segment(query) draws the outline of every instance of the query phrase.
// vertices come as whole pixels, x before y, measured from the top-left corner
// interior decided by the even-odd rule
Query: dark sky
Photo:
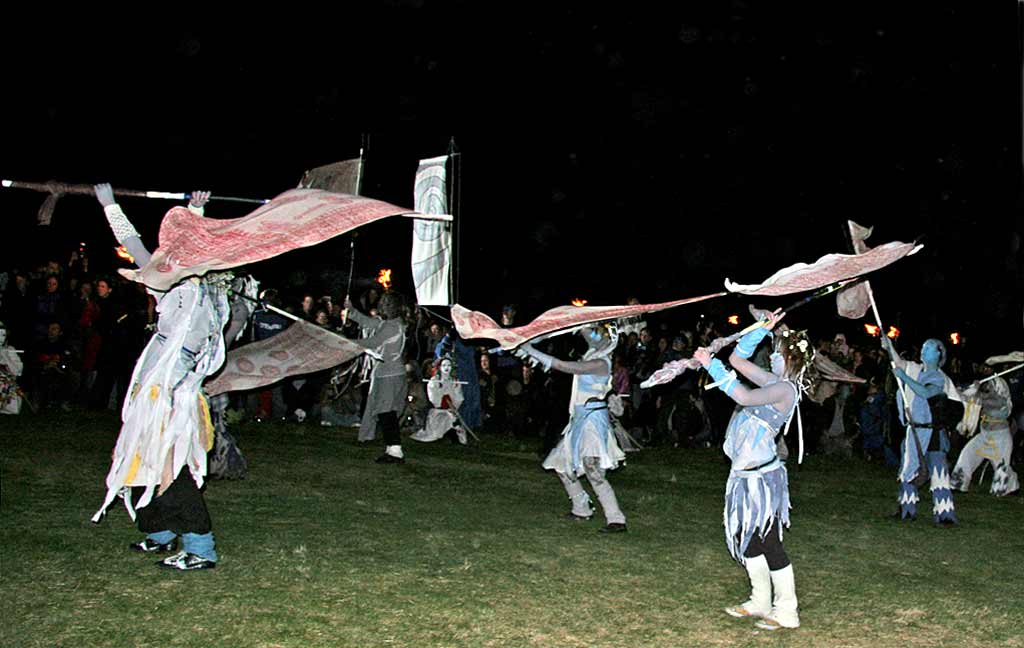
[[[357,155],[363,134],[369,134],[365,194],[409,206],[416,161],[445,152],[452,136],[461,154],[462,184],[459,302],[494,313],[507,300],[519,303],[523,319],[579,296],[597,304],[665,300],[719,291],[725,278],[756,284],[783,266],[846,250],[845,219],[876,227],[871,243],[921,238],[926,249],[874,278],[880,312],[917,339],[956,330],[1005,350],[1021,347],[1022,261],[1020,22],[1017,3],[759,3],[722,0],[654,10],[653,4],[619,3],[614,12],[573,4],[379,2],[362,9],[313,16],[305,5],[293,18],[239,15],[229,20],[176,15],[125,24],[94,15],[8,22],[4,29],[5,129],[0,176],[26,181],[111,182],[118,186],[179,192],[202,186],[221,194],[270,197],[295,185],[304,169]],[[408,286],[409,223],[397,219],[365,228],[356,248],[360,276],[391,265]],[[61,247],[81,238],[105,247],[110,241],[96,203],[71,196],[60,202],[46,244]],[[19,235],[4,238],[4,258],[21,264],[43,235],[33,224],[41,194],[0,189],[0,209]],[[316,278],[349,262],[347,237],[254,269],[265,284],[286,281],[297,270]],[[125,200],[125,208],[152,242],[166,203]],[[850,325],[836,320],[829,304],[815,304],[801,316],[824,334]],[[239,216],[246,210],[220,204],[209,215]],[[708,308],[734,311],[747,302],[733,299]]]

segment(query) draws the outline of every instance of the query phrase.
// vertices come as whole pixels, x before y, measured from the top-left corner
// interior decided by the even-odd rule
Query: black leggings
[[[771,571],[783,569],[789,565],[790,561],[782,544],[780,524],[776,521],[762,540],[760,536],[760,529],[755,529],[744,555],[749,558],[753,558],[763,554]]]
[[[181,467],[177,477],[162,495],[154,494],[149,504],[137,510],[137,523],[139,530],[145,533],[154,533],[162,531],[170,531],[180,535],[184,533],[207,534],[212,528],[210,517],[201,491],[196,485],[187,465]],[[144,487],[132,487],[133,502],[137,502],[144,491]]]

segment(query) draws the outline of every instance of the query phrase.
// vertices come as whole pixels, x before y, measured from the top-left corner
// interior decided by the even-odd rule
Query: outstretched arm
[[[522,359],[534,361],[542,365],[545,371],[552,369],[565,373],[580,375],[609,375],[608,361],[597,359],[577,362],[561,360],[550,355],[534,349],[529,342],[521,345],[515,351],[516,356]]]
[[[903,382],[916,394],[927,399],[937,395],[943,392],[944,383],[923,383],[910,377],[903,368],[895,367],[892,372],[897,378]]]
[[[364,314],[354,307],[348,296],[345,297],[344,308],[346,312],[346,318],[350,319],[357,323],[360,327],[367,328],[377,327],[383,320],[379,318],[372,317]]]
[[[142,242],[139,234],[115,200],[113,190],[109,183],[103,183],[94,186],[95,194],[103,209],[116,240],[128,250],[137,266],[141,268],[149,262],[151,255]]]

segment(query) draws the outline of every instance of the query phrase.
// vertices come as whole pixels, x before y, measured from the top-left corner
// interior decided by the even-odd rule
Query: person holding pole
[[[586,475],[604,511],[607,524],[598,530],[603,533],[621,533],[627,530],[626,519],[619,505],[615,492],[606,478],[606,471],[614,469],[624,462],[626,456],[618,444],[612,427],[606,398],[611,390],[612,368],[611,355],[618,341],[618,331],[611,325],[596,324],[582,327],[578,333],[587,341],[588,347],[580,362],[564,361],[537,350],[528,342],[521,345],[514,352],[518,358],[540,364],[546,372],[552,369],[573,375],[572,395],[569,407],[570,419],[564,430],[560,441],[543,462],[544,469],[554,470],[565,488],[572,507],[566,518],[577,521],[591,520],[593,509],[590,498],[580,483],[580,477]]]
[[[1004,379],[995,373],[975,383],[963,391],[963,395],[981,407],[977,422],[981,430],[963,447],[951,476],[951,485],[953,489],[963,493],[968,491],[973,474],[987,460],[994,468],[990,489],[992,495],[1003,496],[1016,492],[1019,488],[1018,476],[1010,464],[1013,442],[1009,419],[1013,409],[1010,387]],[[1000,360],[1007,361],[1009,356],[988,358],[986,365],[997,365]],[[975,430],[960,430],[965,434]]]
[[[103,505],[92,519],[98,523],[115,497],[120,496],[145,538],[128,546],[142,553],[169,553],[175,551],[180,537],[182,550],[156,563],[159,567],[187,571],[215,568],[218,560],[209,512],[201,491],[207,472],[207,454],[215,441],[208,402],[200,387],[204,379],[218,370],[225,359],[225,338],[223,329],[231,314],[228,297],[231,273],[211,273],[204,276],[185,278],[166,292],[150,291],[157,301],[157,329],[136,363],[122,410],[122,427],[112,454],[112,463],[106,479],[107,492]],[[94,189],[116,240],[127,248],[140,268],[152,258],[134,227],[116,202],[110,184],[99,184]],[[193,192],[189,209],[200,215],[210,193]]]
[[[923,484],[927,476],[933,504],[933,524],[938,527],[950,528],[958,525],[952,494],[947,459],[949,441],[947,428],[949,400],[964,401],[952,382],[940,368],[946,360],[946,351],[942,342],[936,339],[927,339],[922,346],[919,363],[901,359],[888,336],[881,336],[881,344],[888,352],[892,361],[893,373],[901,385],[897,403],[901,421],[906,427],[906,435],[901,445],[901,462],[898,475],[899,489],[898,497],[899,509],[893,517],[899,520],[914,520],[917,516],[917,505],[920,500],[917,481]]]
[[[385,452],[376,459],[377,463],[391,464],[405,462],[401,441],[399,416],[405,406],[408,387],[404,357],[406,324],[403,318],[404,301],[398,292],[388,291],[381,297],[378,307],[379,317],[364,314],[354,307],[347,294],[345,300],[345,310],[348,318],[369,332],[368,336],[358,341],[360,345],[375,352],[381,359],[374,359],[369,390],[358,435],[359,442],[367,442],[375,439],[379,429],[385,445]]]
[[[783,527],[788,527],[790,506],[787,469],[778,454],[778,440],[785,432],[808,380],[804,377],[812,362],[814,350],[805,332],[786,329],[773,336],[770,372],[762,369],[749,359],[786,313],[779,310],[773,312],[751,308],[751,313],[765,324],[744,334],[729,357],[732,372],[713,355],[729,340],[716,340],[711,346],[697,349],[693,357],[710,373],[715,385],[739,405],[729,423],[723,448],[732,463],[725,494],[724,522],[727,545],[732,557],[746,569],[751,585],[750,598],[742,604],[724,609],[731,616],[740,618],[755,617],[757,627],[767,630],[799,627],[798,602],[792,565],[783,546]],[[751,389],[739,382],[736,371],[756,386]]]

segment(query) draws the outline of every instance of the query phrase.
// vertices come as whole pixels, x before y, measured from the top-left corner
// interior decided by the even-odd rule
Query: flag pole
[[[26,189],[44,193],[59,194],[95,195],[94,186],[78,184],[46,183],[25,182],[5,179],[0,181],[0,186],[7,188]],[[124,189],[114,189],[114,194],[118,196],[176,200],[183,200],[192,198],[190,193],[181,193]],[[270,199],[257,199],[211,194],[210,199],[217,200],[258,204],[267,204]]]

